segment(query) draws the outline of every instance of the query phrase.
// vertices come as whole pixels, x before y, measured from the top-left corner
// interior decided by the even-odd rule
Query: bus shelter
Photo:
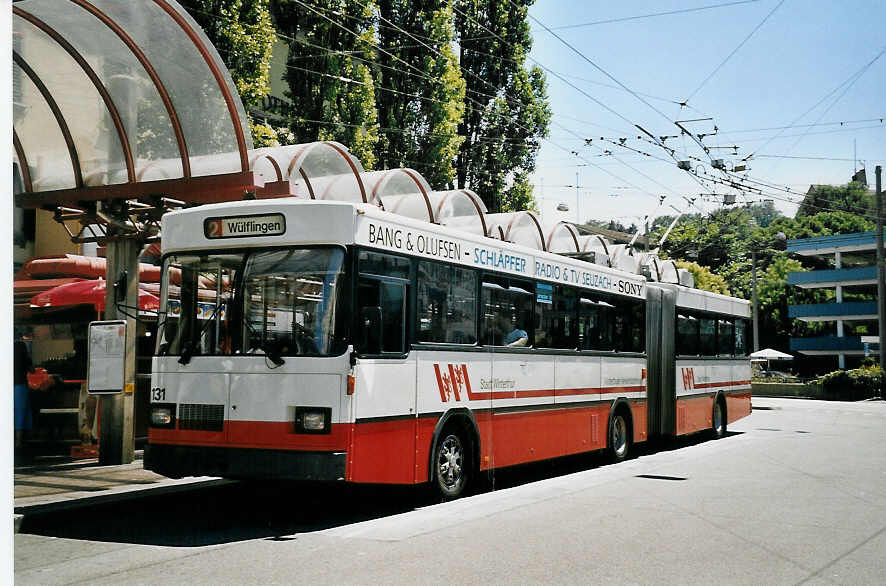
[[[125,376],[122,392],[102,400],[101,460],[108,464],[133,460],[132,420],[137,371],[135,357],[139,334],[146,329],[136,321],[139,302],[138,254],[149,243],[159,238],[159,219],[165,211],[186,205],[242,199],[264,188],[265,177],[251,168],[250,153],[253,147],[245,111],[227,69],[201,29],[174,0],[70,0],[21,0],[12,4],[13,153],[14,201],[17,208],[51,210],[76,242],[99,242],[107,251],[105,319],[125,319],[127,323]],[[28,308],[31,315],[48,311],[48,307]],[[30,283],[31,291],[39,294],[42,284]]]

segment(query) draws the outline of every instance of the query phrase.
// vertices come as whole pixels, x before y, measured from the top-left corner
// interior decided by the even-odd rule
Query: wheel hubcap
[[[446,437],[439,452],[438,465],[439,478],[447,489],[452,489],[458,486],[462,478],[463,452],[461,444],[458,438],[454,434]]]
[[[626,453],[627,447],[627,427],[623,417],[617,416],[613,421],[611,442],[615,453],[618,457],[622,457]]]
[[[714,417],[714,430],[718,433],[722,433],[723,418],[721,405],[718,403],[715,405],[713,419]]]

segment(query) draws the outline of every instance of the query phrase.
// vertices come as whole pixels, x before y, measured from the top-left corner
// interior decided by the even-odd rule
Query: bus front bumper
[[[227,478],[324,481],[340,481],[345,479],[347,452],[317,452],[194,446],[186,446],[159,444],[150,444],[145,447],[143,468],[171,478],[179,478],[187,476],[217,476]]]

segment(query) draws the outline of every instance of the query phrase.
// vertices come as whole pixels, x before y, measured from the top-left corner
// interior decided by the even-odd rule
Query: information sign
[[[112,320],[110,321],[94,321],[89,324],[88,370],[87,375],[89,394],[114,394],[123,392],[124,382],[124,376],[126,324],[124,320]]]

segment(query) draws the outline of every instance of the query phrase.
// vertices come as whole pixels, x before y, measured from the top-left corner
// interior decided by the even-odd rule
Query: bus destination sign
[[[285,231],[285,219],[283,214],[275,214],[208,218],[204,220],[204,233],[206,238],[211,239],[283,235]]]

